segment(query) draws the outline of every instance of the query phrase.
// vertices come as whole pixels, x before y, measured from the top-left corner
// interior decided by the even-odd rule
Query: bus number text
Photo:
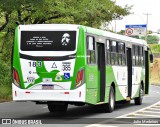
[[[38,61],[39,62],[32,61],[34,62],[29,62],[29,67],[42,67],[42,62]]]

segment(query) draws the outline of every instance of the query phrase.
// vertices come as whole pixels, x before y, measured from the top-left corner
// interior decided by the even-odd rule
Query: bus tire
[[[144,92],[141,84],[139,91],[139,97],[138,97],[134,99],[135,105],[141,105],[142,104],[143,96],[143,92]]]
[[[67,111],[68,105],[67,103],[55,104],[49,103],[48,106],[48,110],[52,113],[65,113]]]
[[[112,86],[110,88],[109,98],[109,102],[105,104],[104,103],[104,108],[105,112],[109,113],[113,112],[115,105],[115,92]]]

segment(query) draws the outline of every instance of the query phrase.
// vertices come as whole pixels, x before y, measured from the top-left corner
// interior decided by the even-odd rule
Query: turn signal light
[[[20,85],[20,80],[17,70],[13,69],[13,83],[17,86],[19,87]]]
[[[83,69],[79,71],[78,71],[76,79],[75,89],[76,88],[80,86],[84,83],[84,69]]]

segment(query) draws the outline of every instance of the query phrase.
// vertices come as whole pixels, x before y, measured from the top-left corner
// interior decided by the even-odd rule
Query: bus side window
[[[116,41],[112,41],[111,47],[111,51],[116,53],[117,51],[117,42]]]
[[[136,61],[135,65],[138,66],[139,64],[138,65],[138,61],[139,49],[138,51],[139,46],[136,45],[135,48],[135,61]]]
[[[122,61],[122,65],[126,65],[126,48],[124,43],[123,48]]]
[[[138,57],[139,61],[138,59],[139,63],[139,66],[142,66],[142,48],[143,47],[139,46],[139,59]]]
[[[96,63],[95,56],[95,40],[93,36],[87,36],[87,63],[90,64],[95,64]]]
[[[119,58],[118,56],[119,61],[118,59],[119,62],[119,65],[126,65],[126,60],[125,47],[125,43],[121,42],[119,42],[118,45],[118,52]]]
[[[118,53],[117,55],[117,48],[118,50],[117,46],[117,42],[116,41],[112,41],[111,44],[111,64],[113,65],[117,65],[118,63],[117,57]]]
[[[144,53],[143,46],[142,48],[141,46],[142,50],[141,53],[142,51],[141,61],[141,65],[144,66]]]
[[[133,66],[137,65],[134,63],[136,63],[135,52],[135,45],[133,45],[132,48],[132,62]]]
[[[123,59],[124,61],[123,56],[125,51],[124,50],[124,43],[120,42],[118,44],[118,61],[119,65],[124,65],[124,62]]]
[[[106,61],[107,59],[106,63],[109,64],[111,63],[111,57],[110,54],[111,56],[110,50],[111,52],[110,40],[106,40]]]

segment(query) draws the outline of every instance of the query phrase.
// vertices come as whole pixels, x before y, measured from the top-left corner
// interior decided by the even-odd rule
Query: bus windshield
[[[21,31],[21,46],[20,46],[22,51],[74,51],[76,46],[76,31]]]

